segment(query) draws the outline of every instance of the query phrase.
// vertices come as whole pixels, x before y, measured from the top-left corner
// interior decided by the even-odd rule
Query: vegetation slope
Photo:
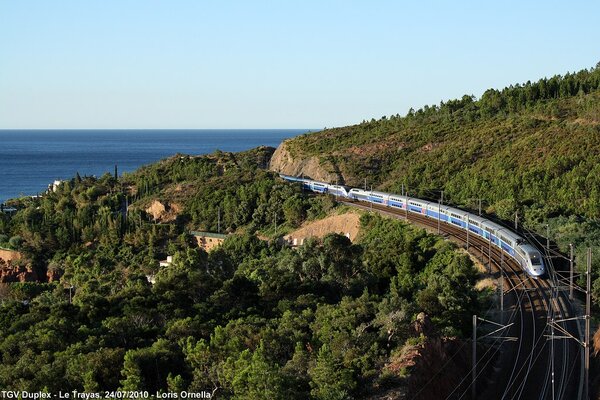
[[[362,219],[363,235],[356,244],[335,233],[293,249],[275,240],[260,240],[257,235],[274,237],[308,219],[322,217],[335,205],[329,197],[305,197],[300,188],[259,167],[274,149],[261,148],[239,154],[221,153],[198,157],[177,155],[118,179],[108,174],[100,178],[77,176],[41,198],[14,200],[15,215],[0,214],[0,231],[4,245],[18,249],[42,277],[48,268],[57,279],[50,283],[15,283],[0,285],[0,387],[12,390],[98,392],[121,390],[143,390],[153,397],[157,391],[207,391],[222,399],[334,399],[363,398],[402,387],[411,389],[411,369],[402,362],[405,346],[419,347],[432,337],[468,337],[472,313],[481,313],[485,296],[474,289],[476,272],[470,259],[448,242],[397,221],[367,215]],[[234,232],[221,247],[207,254],[198,248],[189,232],[193,229],[216,230],[220,207],[222,231]],[[157,223],[143,210],[154,200],[179,203],[179,216],[169,224]],[[412,322],[422,312],[432,321],[433,328],[416,330]],[[462,366],[448,363],[459,378],[469,370]],[[159,267],[158,261],[173,255],[172,265]]]

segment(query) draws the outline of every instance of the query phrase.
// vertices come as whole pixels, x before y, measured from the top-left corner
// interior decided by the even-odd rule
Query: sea
[[[149,164],[178,153],[193,155],[209,154],[216,150],[238,152],[263,145],[277,147],[283,140],[311,131],[307,129],[230,129],[214,130],[204,129],[202,130],[0,130],[0,204],[12,198],[43,193],[53,181],[71,179],[77,172],[82,176],[100,176],[107,172],[113,173],[116,164],[119,172],[131,172],[144,165]]]

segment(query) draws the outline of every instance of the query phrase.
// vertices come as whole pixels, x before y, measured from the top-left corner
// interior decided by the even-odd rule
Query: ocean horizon
[[[2,129],[0,133],[0,204],[12,198],[43,193],[54,180],[71,179],[75,174],[100,176],[107,172],[113,173],[115,164],[120,172],[132,172],[140,167],[160,160],[178,153],[193,155],[209,154],[217,150],[236,152],[251,149],[262,145],[276,147],[284,140],[311,131],[310,129],[46,129]]]

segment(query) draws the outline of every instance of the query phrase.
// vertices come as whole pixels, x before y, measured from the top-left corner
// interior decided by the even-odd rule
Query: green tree
[[[286,399],[282,376],[279,367],[275,364],[271,362],[265,357],[263,343],[252,353],[248,350],[244,350],[234,364],[235,372],[231,378],[231,382],[234,394],[234,399],[244,400],[281,399]]]
[[[184,370],[182,356],[175,350],[174,346],[163,339],[159,339],[150,347],[130,350],[125,354],[123,368],[121,372],[124,378],[121,382],[121,388],[124,390],[146,390],[152,393],[162,390],[168,390],[168,383],[167,378],[171,375],[180,374]]]
[[[315,366],[309,369],[309,374],[311,378],[311,393],[316,399],[323,400],[343,400],[351,398],[351,394],[356,385],[352,375],[352,371],[346,369],[340,361],[336,359],[326,343],[324,344],[319,351]]]
[[[305,214],[304,205],[302,198],[298,195],[295,195],[285,200],[283,204],[283,210],[285,219],[290,225],[294,227],[299,226],[306,216]]]

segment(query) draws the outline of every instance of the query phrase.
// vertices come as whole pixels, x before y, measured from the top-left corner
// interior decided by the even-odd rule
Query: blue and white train
[[[545,267],[541,253],[524,238],[510,230],[484,218],[459,209],[407,196],[376,191],[372,191],[314,181],[309,179],[280,175],[285,180],[301,183],[304,189],[323,194],[330,194],[354,200],[358,200],[377,204],[418,214],[459,227],[483,238],[517,261],[525,272],[536,278],[545,274]]]

